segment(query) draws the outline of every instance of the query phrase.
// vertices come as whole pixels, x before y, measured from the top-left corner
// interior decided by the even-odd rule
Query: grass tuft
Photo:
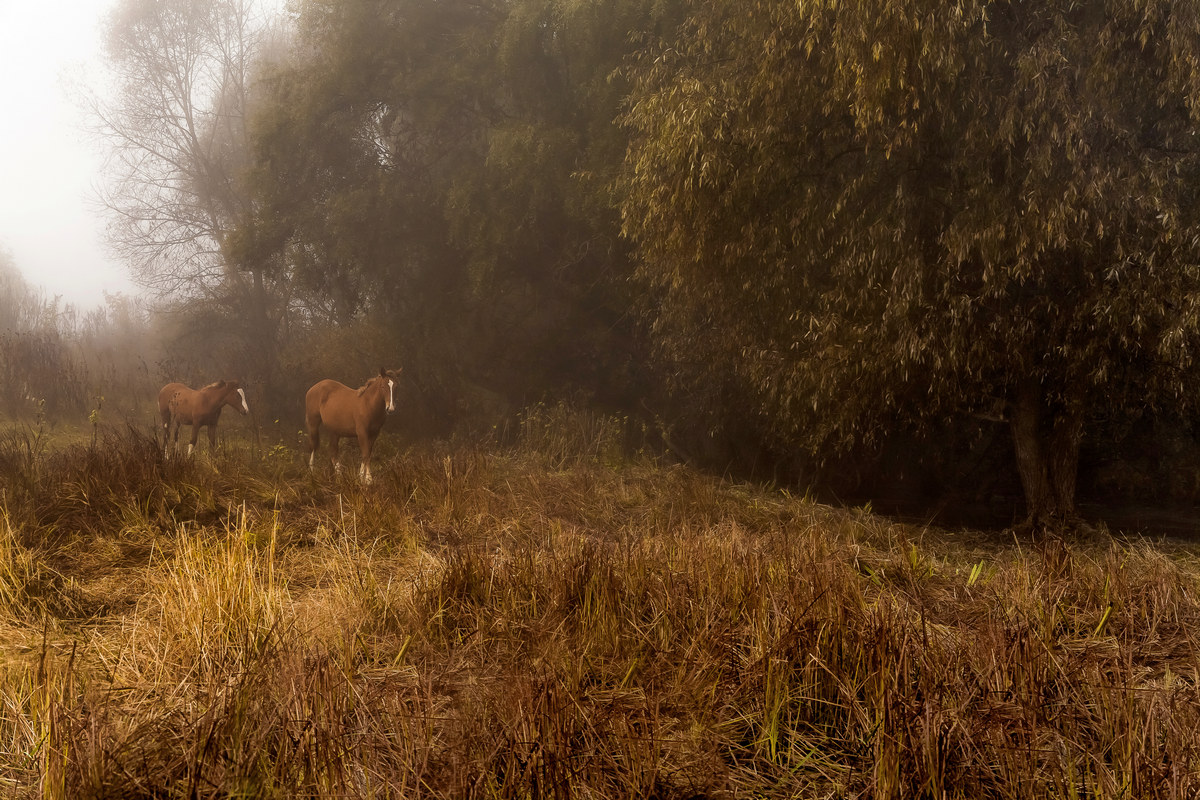
[[[568,423],[558,418],[510,450],[447,446],[412,449],[381,458],[373,485],[319,473],[236,442],[217,454],[164,458],[155,440],[136,430],[100,431],[88,442],[35,446],[29,435],[0,436],[0,795],[20,797],[844,797],[1193,797],[1200,791],[1198,554],[1190,547],[1111,537],[1040,542],[1003,535],[918,528],[668,466],[613,459],[605,426],[585,427],[568,447]]]

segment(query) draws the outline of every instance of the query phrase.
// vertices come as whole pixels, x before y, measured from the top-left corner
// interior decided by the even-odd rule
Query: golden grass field
[[[1038,540],[1010,532],[949,531],[895,524],[861,509],[835,509],[786,492],[721,480],[689,469],[534,435],[515,447],[433,445],[399,449],[384,432],[370,487],[357,484],[349,451],[345,477],[308,473],[299,448],[230,442],[215,455],[164,458],[151,434],[125,427],[51,443],[39,428],[9,426],[0,443],[0,796],[62,798],[735,798],[1193,798],[1200,794],[1200,562],[1194,547],[1112,535]]]

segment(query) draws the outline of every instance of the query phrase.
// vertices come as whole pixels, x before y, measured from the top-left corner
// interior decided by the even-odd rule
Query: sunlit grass
[[[447,446],[384,450],[371,487],[326,473],[309,474],[300,454],[235,439],[216,454],[166,459],[149,435],[130,429],[57,444],[27,458],[20,435],[0,440],[0,743],[0,795],[60,797],[157,796],[336,797],[1191,797],[1200,789],[1197,747],[1200,607],[1196,551],[1136,540],[1047,540],[913,527],[644,460],[618,461],[611,429],[589,417],[573,434],[565,411],[539,415],[529,438],[510,450]]]

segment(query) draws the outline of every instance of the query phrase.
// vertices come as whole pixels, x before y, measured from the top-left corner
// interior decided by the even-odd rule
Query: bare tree
[[[119,0],[107,23],[107,58],[114,80],[110,91],[88,101],[106,157],[106,181],[99,199],[109,214],[108,244],[130,267],[138,283],[176,312],[181,341],[195,341],[198,332],[221,365],[266,389],[278,371],[279,290],[286,282],[268,283],[265,263],[230,257],[229,232],[249,213],[245,178],[251,154],[247,125],[257,75],[264,69],[268,48],[285,34],[282,0]],[[222,333],[219,344],[209,338],[215,329]]]
[[[245,122],[251,77],[258,53],[271,34],[271,18],[256,0],[121,0],[108,21],[107,55],[114,77],[113,93],[104,99],[94,95],[89,103],[106,148],[109,183],[102,189],[101,202],[112,214],[107,236],[113,249],[130,264],[139,283],[161,297],[206,295],[246,278],[230,272],[222,256],[222,235],[241,214],[244,194],[238,184],[249,151]]]

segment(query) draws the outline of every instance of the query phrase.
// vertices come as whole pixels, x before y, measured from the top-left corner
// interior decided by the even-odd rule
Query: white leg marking
[[[193,451],[193,444],[189,443],[187,452],[188,456],[191,456]]]
[[[313,471],[314,469],[315,450],[310,452],[309,465],[310,471]]]

